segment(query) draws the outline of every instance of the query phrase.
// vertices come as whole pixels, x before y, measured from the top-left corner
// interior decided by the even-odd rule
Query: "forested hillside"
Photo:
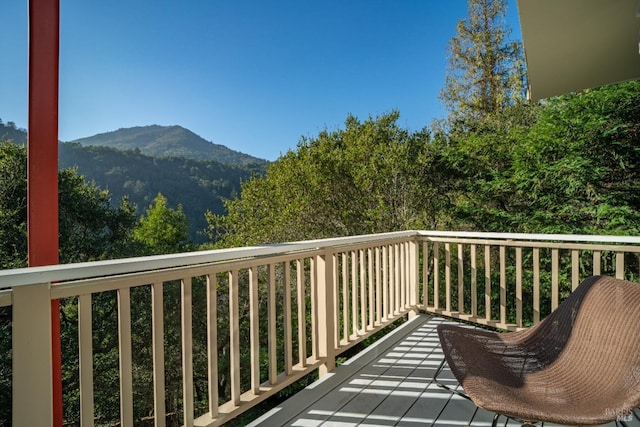
[[[264,173],[264,164],[230,165],[211,160],[195,160],[183,158],[155,158],[144,155],[139,151],[121,151],[105,147],[83,147],[77,144],[61,143],[60,148],[59,168],[76,167],[79,174],[111,193],[112,199],[116,204],[122,197],[127,197],[129,201],[138,207],[138,212],[142,213],[160,192],[168,199],[169,205],[174,208],[181,204],[189,221],[189,236],[193,242],[203,242],[204,236],[198,232],[206,228],[205,212],[224,213],[223,200],[233,198],[239,191],[241,182],[249,179],[252,175]]]
[[[117,207],[123,196],[137,208],[138,215],[142,214],[158,194],[162,193],[168,199],[168,205],[174,209],[181,204],[189,222],[189,237],[192,242],[202,243],[206,237],[201,233],[206,227],[205,212],[210,211],[216,214],[224,213],[223,200],[233,198],[240,192],[240,184],[253,176],[263,174],[267,164],[262,160],[243,155],[223,147],[222,152],[228,151],[232,157],[227,159],[232,163],[203,159],[197,160],[181,157],[168,157],[156,158],[144,154],[138,149],[123,151],[101,146],[91,146],[85,147],[75,143],[59,143],[59,169],[73,168],[89,182],[94,182],[101,188],[109,191],[112,205]],[[26,143],[26,130],[17,128],[12,122],[0,123],[0,141],[6,140],[21,144]],[[256,163],[246,163],[250,159],[255,159]]]

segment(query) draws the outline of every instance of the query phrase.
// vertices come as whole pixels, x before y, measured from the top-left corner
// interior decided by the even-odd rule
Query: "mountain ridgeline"
[[[71,143],[77,143],[83,146],[104,146],[124,151],[138,149],[142,154],[152,157],[160,158],[169,157],[179,157],[197,160],[205,159],[214,160],[221,163],[237,165],[264,164],[265,160],[232,150],[224,146],[207,141],[189,130],[179,126],[166,126],[153,125],[140,127],[124,128],[113,131],[71,141]]]
[[[189,238],[196,243],[201,243],[206,239],[200,232],[208,226],[204,215],[207,210],[217,214],[224,214],[223,201],[240,193],[241,183],[254,175],[262,175],[269,162],[208,142],[182,127],[147,126],[120,130],[74,141],[59,143],[59,169],[74,168],[87,180],[110,192],[112,205],[118,205],[123,196],[136,205],[140,216],[160,192],[168,199],[169,206],[175,208],[180,203],[189,221]],[[5,125],[0,122],[0,140],[11,140],[22,145],[26,142],[26,130],[15,128],[10,121]],[[166,147],[166,152],[161,152],[161,147]]]

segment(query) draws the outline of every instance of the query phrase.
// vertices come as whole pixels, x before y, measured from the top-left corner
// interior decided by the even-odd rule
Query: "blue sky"
[[[362,119],[396,109],[400,111],[399,125],[415,131],[446,115],[437,95],[443,85],[447,66],[446,45],[455,32],[456,23],[467,15],[466,0],[126,0],[61,0],[59,138],[67,141],[125,127],[155,124],[184,126],[208,140],[270,161],[296,146],[301,136],[314,137],[320,130],[341,128],[348,113]],[[18,127],[27,127],[27,0],[5,0],[0,2],[0,50],[3,60],[0,70],[0,120],[15,122]],[[508,22],[515,38],[520,37],[515,0],[509,0]]]

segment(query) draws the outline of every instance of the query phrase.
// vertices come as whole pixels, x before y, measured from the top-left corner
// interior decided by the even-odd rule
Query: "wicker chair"
[[[501,415],[529,424],[532,420],[569,425],[596,425],[614,421],[625,425],[624,418],[637,415],[632,411],[640,405],[640,284],[608,277],[595,276],[587,279],[552,313],[539,324],[519,332],[503,333],[444,324],[437,327],[446,361],[468,397],[479,407],[495,413],[494,427]]]

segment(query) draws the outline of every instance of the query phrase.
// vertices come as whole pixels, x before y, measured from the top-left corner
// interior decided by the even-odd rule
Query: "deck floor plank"
[[[254,421],[250,426],[294,426],[305,427],[328,426],[346,427],[429,426],[469,426],[476,427],[491,426],[493,414],[478,408],[470,401],[441,388],[432,382],[434,373],[444,358],[436,331],[437,324],[451,322],[441,318],[421,315],[406,323],[340,366],[336,370]],[[446,366],[438,377],[453,387],[460,387],[451,372]],[[521,425],[501,417],[499,425],[512,427]],[[636,419],[627,423],[631,427],[640,427],[640,422]],[[554,424],[544,423],[545,427],[561,427]],[[615,427],[613,421],[605,427]]]

